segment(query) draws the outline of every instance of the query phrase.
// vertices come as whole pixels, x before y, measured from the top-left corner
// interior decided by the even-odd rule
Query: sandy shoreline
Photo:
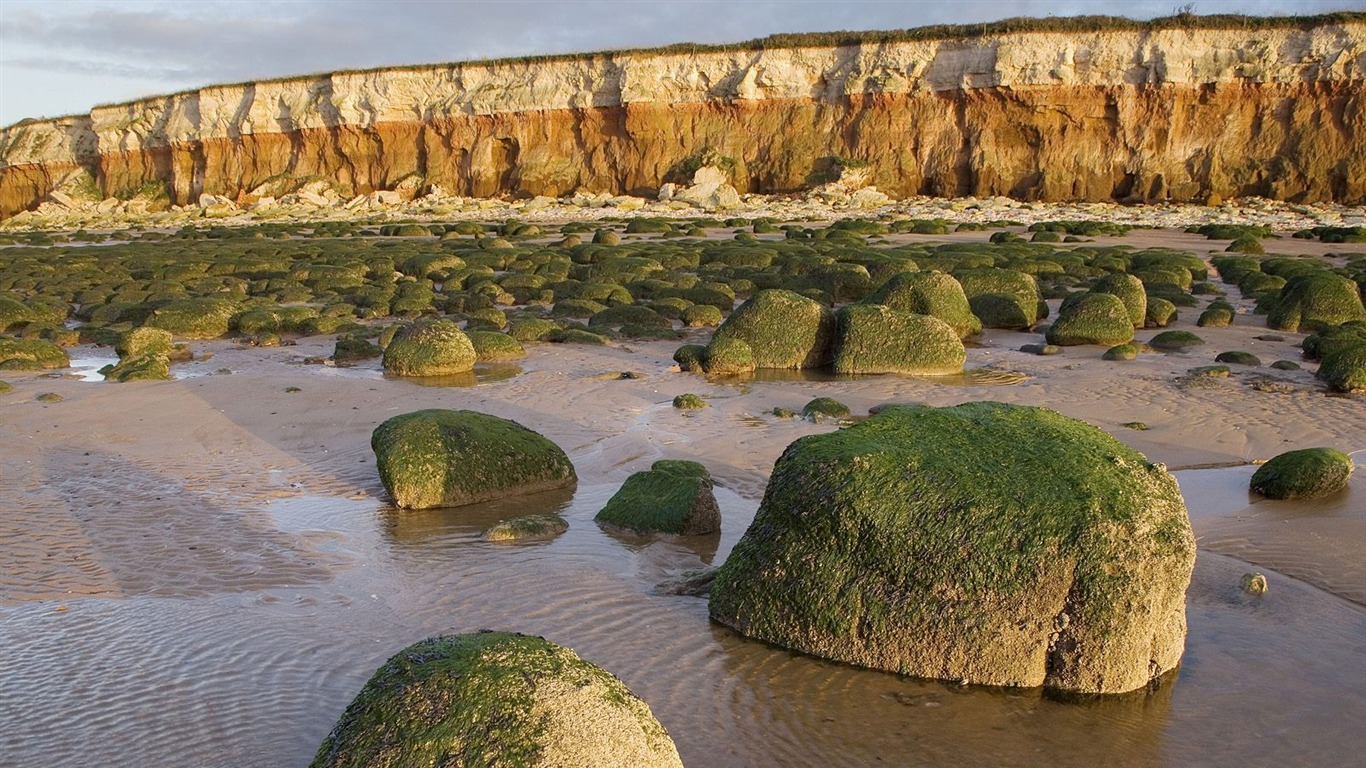
[[[1366,400],[1328,395],[1311,370],[1271,371],[1271,360],[1300,360],[1301,333],[1270,334],[1245,300],[1231,299],[1244,313],[1228,328],[1194,328],[1199,308],[1183,309],[1174,329],[1196,330],[1207,343],[1186,354],[1145,353],[1133,362],[1103,362],[1100,347],[1074,347],[1049,358],[1017,351],[1041,335],[989,330],[968,352],[968,369],[1021,374],[994,386],[992,375],[933,380],[888,376],[849,378],[797,374],[714,380],[674,370],[675,341],[620,341],[604,346],[530,344],[519,374],[466,387],[433,387],[383,376],[376,360],[348,370],[305,361],[331,355],[334,336],[306,337],[293,346],[257,348],[226,340],[190,343],[201,359],[175,366],[176,381],[112,384],[54,374],[4,373],[13,387],[0,401],[0,491],[13,507],[0,521],[0,608],[34,627],[70,615],[65,631],[109,620],[120,638],[165,625],[168,663],[193,652],[212,659],[214,623],[235,615],[249,627],[264,616],[287,620],[262,631],[277,650],[267,659],[243,640],[222,651],[261,675],[273,663],[302,681],[318,673],[299,661],[340,653],[368,661],[323,675],[326,702],[290,699],[284,748],[300,764],[377,660],[399,647],[387,626],[466,630],[489,625],[546,634],[597,658],[651,702],[696,765],[754,765],[745,751],[721,754],[704,733],[687,732],[699,681],[676,678],[651,666],[661,651],[636,629],[703,635],[678,645],[687,669],[720,670],[757,688],[706,682],[706,694],[742,702],[754,729],[794,729],[776,764],[819,764],[829,753],[802,753],[802,729],[819,732],[825,721],[800,724],[820,711],[859,721],[858,707],[896,706],[877,716],[894,718],[904,702],[940,704],[935,689],[903,681],[894,693],[869,694],[880,678],[744,643],[707,624],[701,604],[648,602],[645,587],[687,567],[721,561],[761,497],[773,463],[792,439],[838,428],[773,416],[774,407],[796,410],[815,396],[836,397],[860,415],[888,401],[949,405],[983,399],[1048,407],[1098,426],[1178,473],[1203,555],[1191,588],[1192,623],[1220,617],[1217,632],[1247,631],[1228,647],[1197,638],[1189,664],[1218,680],[1239,674],[1223,657],[1256,657],[1273,626],[1324,620],[1345,659],[1360,659],[1355,627],[1366,621],[1366,476],[1358,473],[1347,492],[1312,503],[1274,502],[1248,496],[1249,464],[1295,448],[1329,445],[1348,452],[1366,448]],[[430,407],[474,409],[517,420],[563,445],[578,470],[581,491],[567,506],[572,529],[555,558],[572,576],[522,583],[546,555],[527,549],[468,564],[459,557],[480,526],[448,513],[388,512],[369,445],[372,428],[395,414]],[[722,488],[726,533],[702,542],[613,540],[591,526],[592,507],[629,475],[661,457],[705,462]],[[1089,729],[1092,716],[1121,723],[1090,750],[1128,749],[1127,765],[1188,764],[1191,730],[1162,745],[1165,711],[1193,692],[1178,685],[1174,697],[1138,714],[1052,713]],[[1195,388],[1179,385],[1182,373],[1234,348],[1254,352],[1265,364]],[[369,568],[470,593],[457,610],[424,591],[372,595]],[[1133,232],[1115,244],[1178,247],[1204,254],[1218,247],[1198,236],[1169,231]],[[764,686],[794,686],[826,709],[772,715]],[[1236,578],[1254,568],[1269,573],[1273,590],[1260,608],[1243,602]],[[210,728],[198,759],[214,765],[214,743],[242,745],[231,721]],[[905,746],[890,735],[821,748],[891,750]],[[1311,253],[1361,251],[1284,238],[1274,247]],[[685,414],[672,408],[672,397],[689,392],[705,396],[711,407]],[[1002,697],[986,694],[965,704],[991,723]],[[1331,720],[1311,737],[1340,749],[1351,745]],[[41,658],[62,635],[43,634],[15,658]],[[1012,731],[1004,743],[1027,745],[1052,728],[1042,718],[1037,730]],[[1238,725],[1244,738],[1286,727],[1259,720]],[[596,573],[603,568],[637,590],[618,596]],[[1246,754],[1214,747],[1226,764],[1248,764]],[[109,349],[71,349],[73,358],[109,356]],[[245,684],[281,696],[270,677]],[[552,606],[534,603],[548,589],[559,590]],[[1324,670],[1322,688],[1331,699],[1334,673]],[[48,391],[64,398],[50,404],[34,399]],[[504,598],[518,607],[515,616],[499,610]],[[1285,680],[1300,674],[1287,656]],[[201,716],[217,718],[209,697]],[[325,636],[309,634],[313,616]],[[54,693],[54,713],[68,702]],[[1270,375],[1275,387],[1252,385]]]

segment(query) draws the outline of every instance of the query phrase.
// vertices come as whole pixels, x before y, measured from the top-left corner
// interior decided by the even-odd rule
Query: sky
[[[85,113],[93,106],[224,83],[345,69],[654,46],[680,42],[709,43],[737,42],[781,32],[904,29],[932,24],[981,22],[1016,16],[1118,15],[1141,19],[1170,15],[1187,4],[1178,0],[245,0],[0,0],[0,127],[22,119]],[[1195,13],[1313,14],[1339,10],[1366,10],[1366,0],[1196,0]]]

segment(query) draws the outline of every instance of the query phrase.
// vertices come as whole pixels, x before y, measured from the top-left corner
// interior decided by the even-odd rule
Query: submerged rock
[[[548,514],[536,514],[515,517],[497,524],[486,531],[481,538],[485,541],[495,542],[510,541],[536,540],[553,538],[568,530],[568,524],[560,515]]]
[[[799,438],[779,458],[755,519],[719,572],[711,594],[710,616],[745,635],[821,657],[904,674],[990,685],[1043,686],[1069,692],[1116,693],[1139,689],[1180,662],[1185,636],[1184,596],[1194,562],[1195,544],[1182,498],[1171,474],[1097,428],[1044,409],[978,401],[952,408],[889,406],[867,420],[834,433]]]
[[[1280,454],[1259,467],[1250,480],[1250,489],[1254,492],[1273,499],[1312,499],[1336,493],[1346,487],[1354,468],[1352,458],[1327,446],[1293,451]]]
[[[345,711],[311,762],[311,768],[409,768],[446,766],[593,768],[682,767],[672,739],[647,707],[616,676],[541,638],[498,632],[433,637],[403,649],[378,669]]]
[[[686,535],[698,535],[716,532],[720,529],[721,518],[710,475],[704,466],[697,462],[677,460],[662,460],[654,463],[649,471],[633,473],[595,518],[598,522],[643,533],[670,533]]]
[[[371,437],[381,481],[397,507],[419,509],[470,504],[505,497],[575,486],[577,479],[574,468],[561,448],[541,435],[513,421],[474,411],[429,409],[393,417],[377,427]]]

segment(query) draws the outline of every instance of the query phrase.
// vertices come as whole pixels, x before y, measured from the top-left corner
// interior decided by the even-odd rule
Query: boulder
[[[1354,469],[1352,458],[1327,446],[1286,452],[1278,455],[1259,467],[1250,480],[1250,491],[1274,499],[1313,499],[1335,493],[1345,488]]]
[[[413,324],[399,331],[384,351],[383,366],[386,371],[401,376],[434,376],[456,374],[472,370],[477,359],[477,352],[469,337],[453,321],[443,319],[434,321]]]
[[[740,203],[740,198],[737,190],[729,184],[725,172],[713,166],[702,166],[694,174],[691,186],[675,190],[670,200],[683,202],[704,210],[714,210],[737,207]]]
[[[961,373],[966,359],[966,351],[957,333],[946,323],[933,317],[901,311],[879,304],[857,304],[844,307],[836,315],[837,326],[834,350],[833,368],[836,373],[849,374],[898,373],[920,375],[939,375]]]
[[[1326,382],[1332,390],[1343,392],[1366,392],[1366,343],[1345,347],[1325,356],[1315,376]]]
[[[1133,339],[1134,327],[1130,311],[1120,297],[1109,293],[1086,293],[1070,295],[1063,303],[1057,318],[1051,325],[1046,334],[1047,343],[1063,346],[1071,346],[1093,344],[1111,346],[1127,342]]]
[[[633,473],[595,518],[597,522],[642,533],[670,533],[686,535],[701,535],[719,531],[721,519],[718,505],[712,490],[713,483],[707,469],[698,462],[675,460],[662,460],[654,463],[649,471]]]
[[[500,498],[574,486],[577,480],[574,468],[562,449],[541,435],[513,421],[474,411],[429,409],[396,416],[380,424],[372,433],[371,446],[375,453],[380,479],[397,507],[418,509],[471,504]]]
[[[903,272],[895,274],[864,300],[864,303],[882,304],[902,311],[931,316],[943,321],[953,328],[961,340],[981,333],[982,323],[972,312],[966,295],[961,284],[949,274],[936,271],[923,272]]]
[[[709,346],[709,361],[721,340],[743,341],[749,346],[754,368],[795,369],[818,368],[830,362],[835,328],[834,315],[828,308],[816,301],[787,290],[770,289],[758,292],[739,307],[718,327]],[[708,372],[713,371],[709,363]]]
[[[432,637],[405,648],[380,667],[353,700],[317,752],[310,768],[413,768],[435,766],[463,766],[569,768],[681,768],[681,762],[671,738],[646,705],[615,676],[542,638],[499,632]]]
[[[0,337],[0,370],[49,370],[69,367],[70,363],[67,352],[59,346],[50,342],[34,339],[17,339]]]
[[[1046,315],[1046,306],[1043,302],[1036,278],[1032,275],[1014,270],[995,268],[983,268],[954,273],[968,298],[971,309],[985,327],[992,328],[1023,330],[1030,328]]]
[[[710,597],[710,616],[747,636],[821,657],[904,674],[986,685],[1044,687],[1068,692],[1117,693],[1138,689],[1179,664],[1185,637],[1185,593],[1194,563],[1195,542],[1177,484],[1169,473],[1095,427],[1040,408],[977,401],[951,408],[895,405],[838,432],[804,437],[791,444],[777,462],[756,517],[719,572]]]
[[[1098,280],[1092,288],[1092,292],[1115,295],[1122,301],[1135,328],[1141,328],[1146,325],[1148,301],[1143,283],[1138,277],[1124,273],[1113,273]]]
[[[1267,326],[1273,330],[1309,332],[1355,320],[1366,320],[1366,309],[1363,305],[1359,288],[1352,279],[1325,272],[1318,272],[1291,277],[1281,291],[1267,317]]]

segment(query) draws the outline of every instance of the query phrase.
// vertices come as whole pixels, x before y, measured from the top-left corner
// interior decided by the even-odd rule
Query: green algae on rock
[[[472,370],[477,358],[477,353],[469,337],[452,321],[443,319],[408,326],[397,332],[384,351],[383,366],[386,371],[401,376],[432,376],[456,374]]]
[[[834,346],[833,371],[839,374],[898,373],[920,375],[940,375],[962,373],[966,352],[959,335],[946,323],[931,316],[910,313],[879,304],[851,304],[836,312],[836,336]]]
[[[710,616],[748,636],[825,658],[911,675],[989,685],[1041,686],[1068,692],[1117,693],[1138,689],[1179,664],[1185,637],[1184,597],[1194,563],[1195,543],[1180,493],[1170,473],[1093,426],[1038,408],[979,401],[950,408],[895,405],[838,432],[801,438],[787,448],[777,463],[755,519],[718,574],[710,599]]]
[[[1128,312],[1131,322],[1136,329],[1144,327],[1147,317],[1148,298],[1141,280],[1135,276],[1123,273],[1113,273],[1095,282],[1091,292],[1111,294],[1120,298]]]
[[[755,368],[804,369],[817,368],[829,363],[835,323],[833,313],[819,302],[787,290],[769,289],[758,292],[734,311],[715,331],[710,347],[723,340],[741,340],[749,346]]]
[[[474,330],[466,332],[476,353],[476,359],[480,362],[501,361],[521,358],[526,356],[526,351],[522,344],[515,338],[508,334],[495,331]]]
[[[1250,489],[1254,492],[1273,499],[1312,499],[1335,493],[1345,488],[1354,469],[1354,464],[1349,456],[1326,446],[1287,452],[1278,455],[1259,467],[1250,480]]]
[[[1327,272],[1313,272],[1290,278],[1280,292],[1267,318],[1267,327],[1275,330],[1292,331],[1312,331],[1356,320],[1366,320],[1366,309],[1363,305],[1359,286],[1351,279]]]
[[[568,524],[561,516],[552,514],[536,514],[515,517],[497,524],[486,531],[481,538],[485,541],[495,542],[537,540],[553,538],[567,530]]]
[[[1334,352],[1325,357],[1316,373],[1316,377],[1328,383],[1331,389],[1342,392],[1366,392],[1366,342],[1347,347]]]
[[[895,274],[870,295],[862,303],[880,304],[903,311],[935,317],[950,325],[962,340],[980,334],[983,324],[972,311],[962,285],[950,275],[937,271],[923,272],[902,272]]]
[[[16,370],[21,371],[58,369],[69,367],[70,361],[67,352],[56,344],[36,339],[19,339],[0,337],[0,370]]]
[[[470,504],[494,499],[574,486],[578,480],[573,467],[563,450],[543,436],[515,422],[475,411],[431,409],[396,416],[380,424],[372,434],[371,442],[382,483],[397,507],[417,509]]]
[[[431,637],[405,648],[380,667],[353,700],[317,752],[310,768],[427,768],[431,766],[486,766],[490,768],[682,768],[673,740],[647,707],[615,675],[542,638],[499,632]]]
[[[594,518],[597,522],[642,533],[669,533],[687,535],[700,535],[719,531],[721,522],[719,508],[712,490],[713,484],[707,469],[701,463],[679,460],[662,460],[654,463],[649,471],[633,473]]]
[[[1128,342],[1133,338],[1134,327],[1129,310],[1120,297],[1110,293],[1086,293],[1072,295],[1062,303],[1058,317],[1051,325],[1046,334],[1047,342],[1061,346],[1069,346],[1093,344],[1111,346]]]

